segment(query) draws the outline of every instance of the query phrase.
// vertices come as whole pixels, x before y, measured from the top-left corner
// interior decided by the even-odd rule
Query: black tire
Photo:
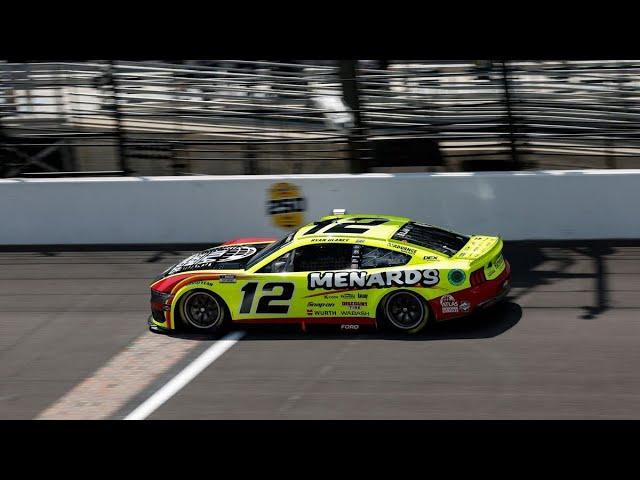
[[[429,322],[431,314],[427,304],[419,295],[413,292],[405,290],[399,290],[391,293],[386,296],[381,303],[380,312],[384,325],[394,330],[409,334],[416,334],[425,328]]]
[[[210,291],[198,289],[189,291],[183,295],[178,306],[179,313],[182,323],[187,330],[202,333],[216,333],[222,330],[226,325],[229,317],[228,310],[223,300],[217,295]]]

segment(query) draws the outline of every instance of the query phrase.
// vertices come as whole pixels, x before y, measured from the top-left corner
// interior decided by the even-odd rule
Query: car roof
[[[310,230],[319,222],[313,222],[302,227],[296,232],[295,239],[338,236],[343,237],[372,238],[386,240],[391,238],[402,226],[411,221],[411,218],[390,215],[370,214],[346,214],[344,215],[332,215],[322,217],[319,221],[336,220],[338,224],[352,222],[356,219],[383,219],[387,221],[379,225],[373,225],[364,233],[346,233],[348,232],[332,233],[326,232],[327,228],[322,229],[317,233],[305,234]],[[364,221],[361,225],[365,226]]]

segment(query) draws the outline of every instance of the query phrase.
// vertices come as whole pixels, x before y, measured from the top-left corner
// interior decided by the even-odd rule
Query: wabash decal
[[[409,270],[384,272],[369,274],[365,271],[335,272],[312,272],[308,274],[308,290],[321,289],[330,290],[342,288],[386,288],[394,286],[412,286],[421,285],[431,287],[439,284],[439,271],[435,269],[428,269],[424,270]]]

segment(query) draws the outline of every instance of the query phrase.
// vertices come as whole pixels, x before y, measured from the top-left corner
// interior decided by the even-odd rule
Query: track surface
[[[379,333],[302,333],[295,330],[251,330],[242,340],[148,418],[155,419],[362,419],[640,418],[640,242],[585,242],[579,243],[508,243],[505,252],[514,270],[512,294],[506,303],[476,317],[436,325],[430,332],[416,337],[401,337]],[[188,252],[147,251],[53,252],[0,252],[0,419],[34,418],[146,332],[149,280]],[[194,351],[110,416],[120,419],[210,344],[211,340],[193,338]]]

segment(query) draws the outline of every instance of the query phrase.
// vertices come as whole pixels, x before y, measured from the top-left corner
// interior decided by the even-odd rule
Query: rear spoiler
[[[464,247],[458,251],[455,255],[450,258],[453,260],[464,260],[469,261],[471,266],[480,266],[492,259],[499,254],[503,247],[503,242],[500,237],[482,236],[471,236],[470,239]]]

